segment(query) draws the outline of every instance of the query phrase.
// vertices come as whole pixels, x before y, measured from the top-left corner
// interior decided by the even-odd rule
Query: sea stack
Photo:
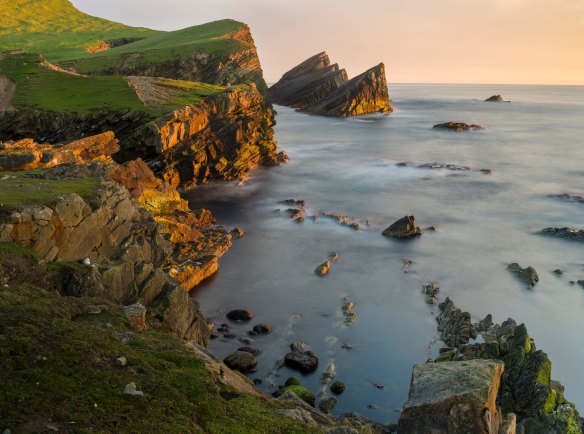
[[[308,59],[289,71],[274,85],[269,90],[271,99],[276,104],[292,107],[298,110],[319,115],[338,117],[345,117],[376,113],[389,113],[393,111],[390,105],[384,64],[382,63],[349,80],[346,71],[335,64],[331,65],[330,59],[326,53],[322,52]]]

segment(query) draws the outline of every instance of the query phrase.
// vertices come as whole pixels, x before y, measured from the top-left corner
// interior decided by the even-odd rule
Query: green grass
[[[11,253],[30,258],[37,258],[38,256],[36,252],[32,250],[22,246],[16,243],[10,242],[2,242],[0,245],[0,258],[5,254]]]
[[[8,211],[12,209],[20,208],[26,205],[34,205],[38,204],[47,205],[51,205],[55,203],[59,197],[65,194],[76,193],[82,197],[89,203],[93,203],[96,190],[101,183],[95,178],[70,179],[62,180],[44,179],[32,177],[33,172],[26,172],[4,172],[0,173],[0,211]]]
[[[83,315],[88,305],[109,305],[103,300],[64,297],[31,287],[0,287],[0,417],[2,428],[20,432],[27,423],[29,432],[48,432],[47,423],[63,432],[135,432],[190,433],[196,432],[225,433],[300,433],[320,432],[274,413],[275,402],[231,390],[215,384],[202,363],[180,343],[159,332],[136,333],[130,344],[125,344],[117,337],[116,332],[127,332],[125,321],[111,304],[110,310],[98,315]],[[140,397],[127,395],[122,392],[128,382],[134,382],[146,396]],[[116,358],[125,356],[129,364],[124,368],[116,364]]]
[[[61,112],[72,112],[81,113],[99,109],[114,110],[128,110],[147,111],[144,105],[123,77],[114,76],[108,77],[83,77],[49,69],[42,64],[43,60],[40,56],[28,53],[16,55],[9,55],[0,60],[0,74],[5,75],[16,83],[16,91],[12,104],[18,109],[27,109],[31,108]]]
[[[117,65],[121,57],[125,55],[138,54],[132,62],[137,65],[179,60],[191,56],[193,52],[203,51],[209,54],[218,55],[225,57],[243,47],[244,43],[238,40],[220,38],[226,34],[241,28],[242,23],[231,20],[222,20],[176,31],[163,33],[129,44],[98,53],[90,54],[84,53],[73,60],[61,62],[64,66],[72,65],[79,73],[88,74],[93,74],[112,69]]]
[[[157,78],[156,83],[161,86],[180,91],[173,98],[170,104],[165,106],[167,110],[171,110],[174,108],[199,103],[205,98],[225,91],[228,87],[205,83],[177,80],[162,78]],[[247,85],[239,85],[235,87],[240,90],[246,89]]]
[[[0,50],[19,49],[35,52],[41,52],[48,59],[55,61],[82,56],[86,53],[86,48],[98,41],[132,37],[137,38],[149,37],[162,33],[148,29],[131,27],[103,19],[90,16],[78,10],[68,0],[0,0]]]

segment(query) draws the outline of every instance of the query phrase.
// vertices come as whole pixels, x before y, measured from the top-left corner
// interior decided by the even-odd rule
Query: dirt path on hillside
[[[13,109],[12,102],[14,95],[16,87],[15,83],[11,81],[11,80],[4,76],[0,76],[0,111],[7,111]]]

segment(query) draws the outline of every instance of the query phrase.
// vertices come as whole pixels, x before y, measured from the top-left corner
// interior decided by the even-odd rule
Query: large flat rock
[[[467,361],[419,364],[414,366],[408,399],[404,406],[399,422],[398,432],[402,434],[427,433],[464,433],[489,434],[498,432],[501,416],[495,403],[504,367],[503,362],[491,360],[473,360]]]

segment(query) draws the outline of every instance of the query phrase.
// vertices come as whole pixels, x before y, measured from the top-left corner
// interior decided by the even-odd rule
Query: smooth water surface
[[[273,324],[273,334],[255,338],[254,346],[262,351],[254,378],[263,379],[262,389],[272,391],[294,372],[285,368],[274,373],[274,363],[287,352],[289,343],[300,340],[310,344],[321,360],[318,371],[300,380],[316,393],[320,388],[320,376],[331,360],[335,362],[338,379],[344,381],[348,390],[340,397],[335,412],[355,411],[384,423],[396,421],[408,391],[412,365],[428,359],[430,342],[437,337],[435,324],[436,306],[426,305],[420,286],[434,280],[441,286],[440,299],[450,297],[477,320],[491,312],[498,323],[510,317],[525,323],[538,348],[548,352],[553,363],[552,375],[566,386],[566,395],[584,411],[584,337],[584,288],[569,282],[584,279],[584,244],[546,238],[535,233],[543,228],[569,226],[584,228],[584,204],[549,198],[549,194],[568,193],[584,195],[584,87],[515,86],[396,85],[389,88],[396,111],[392,115],[342,120],[310,116],[279,106],[276,131],[279,146],[289,154],[291,163],[275,168],[257,169],[244,184],[224,183],[200,187],[187,195],[193,207],[209,207],[222,225],[243,227],[246,234],[221,261],[221,271],[195,292],[205,313],[220,325],[227,310],[246,307],[256,314],[250,324],[232,326],[241,337],[258,321]],[[363,220],[363,228],[358,232],[323,218],[298,224],[288,219],[282,199],[306,199],[308,215],[322,210],[340,212]],[[412,213],[421,227],[435,226],[437,230],[410,242],[397,242],[381,236],[382,230],[399,218]],[[532,266],[539,272],[540,282],[529,291],[505,269],[510,261]],[[453,163],[477,169],[492,169],[492,174],[398,167],[397,162],[430,163]],[[431,129],[434,124],[453,120],[486,125],[485,131],[456,133]],[[341,253],[327,277],[317,277],[312,270],[333,250]],[[216,339],[209,348],[222,358],[243,344],[235,340]],[[341,309],[346,296],[354,303],[358,319],[353,326],[345,326]],[[488,103],[481,100],[499,92],[513,103]],[[404,273],[404,258],[414,260],[409,273]],[[559,277],[551,272],[559,267],[565,273]],[[381,390],[374,387],[375,382],[386,386]]]

